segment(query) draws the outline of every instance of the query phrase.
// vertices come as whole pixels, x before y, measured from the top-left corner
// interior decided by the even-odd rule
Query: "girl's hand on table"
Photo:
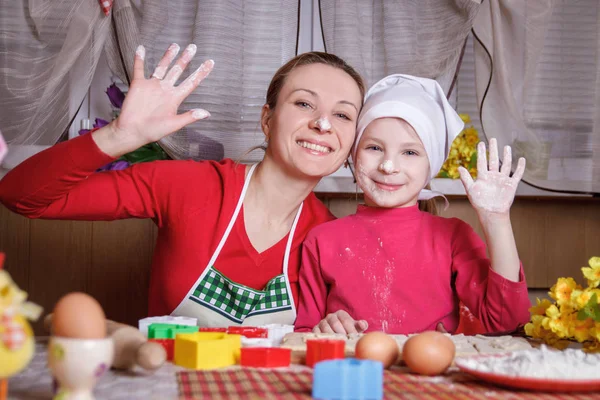
[[[146,78],[144,74],[144,66],[145,50],[143,46],[139,46],[135,53],[133,78],[118,118],[110,123],[106,128],[93,132],[93,137],[100,149],[110,156],[118,157],[149,143],[155,142],[198,120],[210,117],[209,111],[201,109],[191,110],[178,115],[177,111],[180,105],[212,71],[214,64],[213,60],[207,60],[178,86],[174,85],[197,52],[195,44],[190,44],[176,62],[171,66],[180,49],[177,44],[172,44],[165,53],[150,78]]]
[[[361,333],[368,329],[368,323],[364,320],[354,320],[345,310],[341,310],[327,315],[318,325],[313,328],[313,333],[339,333],[343,334],[356,333]]]
[[[512,177],[510,176],[512,160],[511,150],[511,146],[505,146],[502,167],[499,166],[499,158],[496,138],[492,138],[489,143],[490,147],[490,152],[489,168],[487,160],[485,143],[481,142],[478,144],[477,155],[477,169],[478,177],[475,182],[468,171],[464,167],[459,167],[460,178],[465,188],[469,200],[479,215],[491,216],[498,215],[507,215],[513,202],[518,184],[522,178],[525,168],[526,162],[524,158],[520,158],[516,169]]]

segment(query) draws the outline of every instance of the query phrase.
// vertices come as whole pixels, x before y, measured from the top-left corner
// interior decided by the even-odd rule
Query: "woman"
[[[262,110],[261,123],[268,145],[262,163],[248,167],[227,159],[220,162],[165,161],[137,164],[123,171],[94,172],[98,168],[143,145],[157,141],[190,123],[210,116],[205,110],[194,110],[178,115],[177,108],[211,71],[214,64],[210,59],[178,86],[173,86],[195,54],[195,45],[190,45],[170,69],[179,49],[177,45],[171,45],[149,79],[144,78],[144,48],[139,46],[134,61],[134,77],[119,117],[107,126],[55,146],[28,159],[7,174],[0,183],[0,201],[11,210],[30,218],[85,220],[110,220],[128,218],[152,218],[159,227],[151,274],[149,296],[149,315],[183,315],[196,317],[200,326],[255,325],[269,323],[294,324],[298,293],[299,246],[312,226],[334,218],[311,192],[321,178],[337,170],[346,159],[354,139],[357,117],[362,104],[364,86],[359,75],[336,56],[322,53],[308,53],[295,57],[277,71],[267,91],[267,100]]]

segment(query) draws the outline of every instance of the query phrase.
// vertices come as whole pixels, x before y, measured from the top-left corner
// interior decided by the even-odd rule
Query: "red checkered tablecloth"
[[[312,381],[312,370],[236,368],[232,369],[205,371],[183,371],[176,373],[180,400],[195,399],[311,399]],[[600,399],[600,393],[560,394],[513,391],[486,384],[460,372],[454,372],[440,377],[427,377],[410,374],[402,370],[386,370],[384,377],[384,398],[416,400],[458,399],[472,400],[485,399],[536,400],[565,399]]]

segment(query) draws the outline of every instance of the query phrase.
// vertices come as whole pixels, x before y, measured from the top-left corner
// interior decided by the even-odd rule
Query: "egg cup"
[[[98,380],[111,366],[114,356],[114,344],[112,338],[94,339],[82,339],[52,336],[48,344],[48,366],[58,385],[54,400],[94,400],[92,391]]]

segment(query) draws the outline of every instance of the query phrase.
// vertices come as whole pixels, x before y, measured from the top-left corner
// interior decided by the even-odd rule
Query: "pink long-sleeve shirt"
[[[356,214],[319,225],[310,232],[304,242],[299,280],[300,298],[296,328],[297,332],[310,330],[328,314],[340,310],[345,310],[356,320],[365,319],[369,324],[369,331],[380,330],[390,333],[405,334],[434,329],[440,321],[449,332],[455,332],[459,322],[459,301],[463,302],[481,322],[486,331],[506,331],[528,322],[530,305],[523,269],[520,264],[519,282],[510,281],[493,271],[486,253],[486,245],[468,224],[456,218],[442,218],[419,210],[418,206],[392,209],[373,208],[360,205]]]

